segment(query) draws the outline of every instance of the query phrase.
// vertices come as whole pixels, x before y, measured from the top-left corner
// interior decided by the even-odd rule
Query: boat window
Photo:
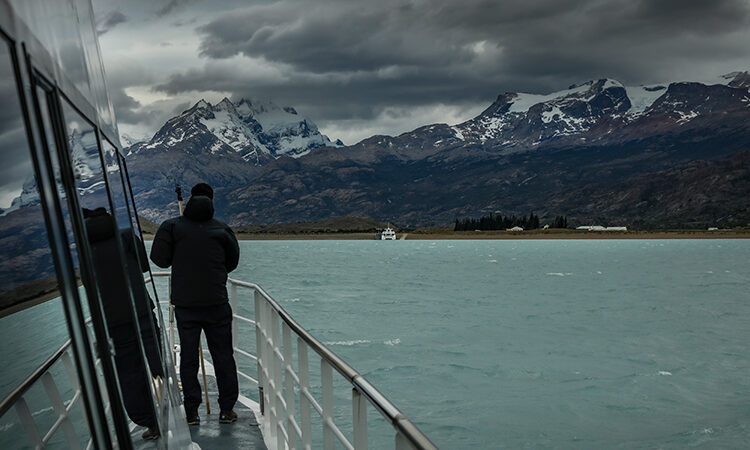
[[[64,324],[59,313],[59,301],[46,302],[59,296],[55,269],[48,239],[43,212],[16,84],[10,48],[4,39],[0,37],[0,143],[1,166],[0,164],[0,340],[3,349],[24,349],[24,358],[14,358],[10,352],[4,354],[3,366],[0,372],[0,398],[4,398],[30,374],[29,365],[42,363],[49,355],[51,347],[59,343],[66,334]],[[0,442],[20,442],[20,446],[27,443],[7,438],[9,434],[16,433],[21,425],[11,428],[4,417],[0,427]],[[50,332],[40,337],[36,326],[50,327]]]
[[[82,284],[79,253],[79,249],[76,243],[71,222],[71,208],[75,203],[70,201],[67,196],[63,179],[63,168],[61,164],[60,155],[67,154],[67,150],[58,151],[56,144],[53,124],[51,118],[53,109],[52,94],[48,94],[43,88],[37,86],[37,94],[39,101],[39,107],[52,170],[55,181],[69,248],[78,284],[78,294],[81,308],[85,317],[89,317],[89,300],[85,288]],[[91,142],[90,133],[83,124],[87,122],[79,118],[76,123],[80,124],[80,128],[75,134],[68,132],[70,137],[69,147],[79,147],[72,151],[79,157],[79,161],[66,157],[73,167],[74,176],[81,178],[84,185],[84,191],[93,194],[86,200],[86,205],[90,206],[101,203],[101,199],[106,197],[106,190],[103,196],[93,181],[96,177],[93,170],[89,173],[82,161],[90,160],[90,156],[85,155],[86,147]],[[105,398],[108,397],[106,385],[102,372],[102,365],[97,365],[99,386]],[[110,436],[115,436],[114,422],[111,415],[107,415]],[[88,326],[90,343],[95,341],[93,330]]]
[[[113,203],[116,217],[120,228],[124,228],[131,227],[130,214],[127,207],[127,202],[122,185],[120,162],[117,156],[117,150],[110,142],[105,139],[102,142],[102,152],[108,181],[108,185]]]
[[[119,235],[122,240],[122,248],[125,249],[127,269],[131,275],[131,287],[137,311],[150,311],[153,307],[148,303],[151,298],[155,303],[158,299],[153,295],[149,295],[148,289],[143,278],[150,276],[148,255],[132,212],[128,205],[128,201],[124,187],[120,162],[116,148],[105,138],[102,142],[102,152],[107,178],[107,183],[114,206],[114,215],[120,231]],[[157,335],[157,330],[153,321],[140,321],[140,327],[146,326],[153,335]]]
[[[53,2],[21,0],[12,0],[14,12],[20,16],[30,27],[54,60],[63,70],[66,75],[75,85],[78,90],[85,95],[90,96],[89,82],[81,33],[78,26],[79,20],[73,0],[65,0]]]
[[[153,373],[163,373],[163,369],[157,350],[150,353],[155,359],[146,364],[146,358],[139,346],[131,347],[136,330],[133,319],[137,317],[141,332],[149,336],[155,336],[154,316],[152,312],[155,304],[145,287],[142,274],[149,271],[148,257],[142,242],[133,232],[120,179],[121,172],[116,149],[104,139],[100,155],[96,129],[67,102],[63,102],[62,109],[66,125],[69,154],[67,158],[71,161],[79,207],[83,214],[96,284],[110,337],[117,351],[122,352],[129,351],[129,359],[134,365],[128,368],[127,379],[151,379],[145,368],[150,366]],[[133,394],[122,387],[123,395]],[[103,167],[107,169],[108,184]],[[152,346],[155,340],[149,340]]]
[[[121,162],[121,167],[125,168],[123,175],[123,184],[125,189],[126,197],[130,211],[132,212],[131,217],[133,223],[133,227],[137,235],[143,237],[143,233],[149,233],[154,234],[158,225],[148,221],[141,216],[138,221],[136,217],[137,212],[132,194],[132,188],[129,181],[129,177],[127,175],[127,171],[124,158],[120,155],[118,155]],[[147,225],[139,226],[139,221],[148,222]],[[147,277],[151,275],[146,274]],[[146,226],[146,229],[142,228]]]
[[[107,124],[110,128],[114,128],[114,117],[113,108],[108,95],[100,52],[96,38],[95,26],[92,22],[91,6],[88,0],[58,0],[53,2],[41,0],[9,0],[14,12],[33,30],[34,34],[53,60],[75,87],[97,110],[100,122]]]
[[[95,128],[66,102],[62,101],[63,114],[65,119],[69,152],[68,159],[71,163],[80,207],[91,210],[102,207],[111,213],[104,177]]]
[[[12,62],[8,44],[0,39],[0,101],[3,106],[0,110],[0,152],[3,162],[0,166],[0,253],[0,316],[9,314],[25,306],[30,306],[57,296],[55,270],[49,245],[38,189],[16,86]]]

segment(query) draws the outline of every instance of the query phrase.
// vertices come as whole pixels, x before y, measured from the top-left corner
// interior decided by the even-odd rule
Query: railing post
[[[80,390],[76,373],[70,356],[67,350],[61,356],[61,360],[63,364],[72,388],[77,391]]]
[[[43,375],[41,380],[55,412],[59,417],[63,418],[62,426],[65,437],[69,448],[74,449],[80,448],[80,443],[72,422],[69,417],[68,412],[64,404],[57,387],[51,374],[48,372]]]
[[[275,413],[275,427],[277,427],[277,442],[282,435],[280,429],[287,412],[281,399],[283,398],[283,381],[282,362],[280,356],[281,346],[280,320],[281,320],[276,311],[272,309],[271,314],[272,318],[271,323],[272,345],[271,351],[273,371],[273,402]]]
[[[294,384],[294,380],[291,374],[294,370],[293,363],[293,356],[292,347],[291,330],[287,324],[283,322],[282,327],[284,370],[285,389],[286,417],[288,441],[288,447],[293,450],[297,449],[297,438],[292,436],[294,418],[296,410],[295,403]]]
[[[362,449],[366,450],[368,445],[367,430],[367,402],[363,395],[355,388],[352,388],[352,395],[353,419],[354,448],[358,450]]]
[[[230,294],[230,304],[232,309],[233,315],[238,314],[238,310],[237,287],[235,284],[230,282],[231,283]],[[232,321],[232,341],[233,349],[238,349],[238,322],[233,316]]]
[[[264,354],[266,358],[265,365],[265,373],[266,377],[265,394],[267,402],[268,421],[270,428],[270,440],[273,441],[275,439],[277,430],[277,413],[275,397],[275,376],[274,372],[275,366],[274,362],[272,332],[274,320],[272,310],[268,304],[264,302],[263,309],[264,320],[266,325],[265,333],[263,337],[264,347]]]
[[[32,448],[40,448],[42,443],[42,439],[39,433],[38,429],[24,398],[20,398],[15,405],[16,412],[29,440]]]
[[[311,418],[311,405],[309,400],[304,393],[309,391],[310,387],[309,374],[309,367],[307,345],[301,337],[297,338],[298,361],[300,400],[300,414],[302,437],[302,449],[311,450],[312,433]]]
[[[174,328],[175,318],[174,307],[172,303],[172,277],[170,272],[168,279],[169,299],[168,297],[169,321],[169,342],[170,350],[172,353],[172,360],[176,362],[177,361],[177,357],[175,349],[175,341]]]
[[[261,303],[263,300],[261,294],[256,290],[254,290],[254,305],[255,321],[256,351],[258,375],[259,403],[261,415],[265,415],[264,384],[263,367],[265,363],[265,357],[263,353],[264,342],[262,330],[265,326],[265,322],[262,316],[262,307]]]
[[[324,446],[324,450],[334,450],[335,444],[335,436],[333,431],[330,426],[333,422],[333,412],[334,404],[333,387],[332,368],[325,359],[321,359],[321,375],[322,397],[322,415]]]

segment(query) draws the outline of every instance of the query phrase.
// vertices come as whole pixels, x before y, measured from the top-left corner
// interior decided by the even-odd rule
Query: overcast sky
[[[672,81],[709,79],[728,72],[750,69],[750,0],[339,0],[222,1],[160,0],[93,0],[106,70],[121,130],[135,136],[153,134],[164,122],[202,98],[214,103],[226,96],[235,101],[243,97],[272,100],[281,106],[292,106],[318,124],[322,132],[349,145],[375,134],[395,135],[429,123],[459,123],[478,114],[504,92],[550,93],[587,80],[609,77],[630,85]]]

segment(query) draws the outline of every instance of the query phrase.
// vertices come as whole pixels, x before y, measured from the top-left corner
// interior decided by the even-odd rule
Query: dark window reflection
[[[137,223],[128,209],[127,198],[124,188],[118,153],[115,147],[107,141],[103,139],[102,144],[103,155],[110,193],[115,209],[114,217],[119,227],[119,235],[122,240],[122,246],[125,251],[126,263],[132,291],[139,317],[146,315],[153,309],[154,305],[146,289],[143,276],[149,276],[149,260],[137,227]],[[100,287],[104,303],[110,301],[104,294],[106,288]],[[93,219],[87,219],[87,227],[89,227],[89,221]],[[104,266],[97,263],[97,268]],[[147,325],[140,326],[150,326],[147,320]],[[93,239],[90,232],[89,237]],[[104,219],[95,219],[100,221]]]
[[[16,311],[11,306],[29,306],[57,296],[55,272],[31,157],[26,137],[21,108],[17,93],[9,49],[5,41],[0,39],[0,135],[0,153],[2,157],[0,168],[0,316]]]
[[[102,140],[102,152],[104,160],[107,177],[109,181],[109,187],[115,209],[115,214],[119,223],[121,228],[128,227],[130,223],[129,214],[127,209],[126,200],[122,184],[120,163],[116,148],[106,140]]]
[[[100,158],[96,132],[93,126],[66,102],[63,102],[63,113],[66,123],[68,143],[70,154],[68,158],[71,162],[77,191],[79,196],[79,203],[82,208],[95,209],[101,207],[109,209],[108,197]]]
[[[80,277],[77,247],[75,241],[70,220],[70,212],[66,194],[62,179],[61,165],[58,156],[53,129],[50,118],[50,111],[49,100],[46,93],[42,88],[38,87],[37,92],[44,134],[47,146],[49,150],[50,161],[56,188],[60,201],[66,233],[68,240],[68,245],[77,276]]]

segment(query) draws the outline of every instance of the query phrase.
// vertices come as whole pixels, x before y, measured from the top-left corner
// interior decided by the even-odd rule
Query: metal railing
[[[14,408],[32,448],[45,448],[55,433],[61,428],[68,448],[75,449],[81,448],[81,444],[74,425],[70,417],[73,409],[81,396],[81,390],[77,382],[78,378],[69,353],[71,343],[69,339],[62,347],[53,354],[7,397],[0,404],[0,417],[4,417],[10,410]],[[42,435],[27,404],[25,397],[30,388],[40,381],[43,386],[56,417],[55,421],[47,431]],[[51,371],[58,362],[62,362],[69,380],[73,388],[73,394],[66,407]],[[93,441],[89,440],[89,448]]]
[[[337,440],[345,449],[368,449],[367,403],[371,404],[392,427],[394,434],[394,448],[398,450],[407,449],[433,449],[437,448],[424,434],[381,393],[360,374],[299,325],[279,304],[258,285],[229,278],[230,302],[234,312],[233,329],[233,345],[235,353],[257,363],[257,379],[238,368],[238,375],[258,387],[260,411],[264,419],[265,438],[279,449],[312,449],[312,411],[316,411],[322,425],[323,445],[324,450],[334,449]],[[352,440],[348,438],[334,420],[334,369],[351,387]],[[308,348],[320,357],[320,389],[322,400],[318,401],[311,390]],[[256,355],[238,347],[239,325],[255,327]],[[238,314],[239,288],[253,292],[254,320]],[[155,272],[153,277],[170,277],[170,272]],[[297,372],[295,371],[293,341],[296,341]],[[173,336],[170,345],[174,348]]]

